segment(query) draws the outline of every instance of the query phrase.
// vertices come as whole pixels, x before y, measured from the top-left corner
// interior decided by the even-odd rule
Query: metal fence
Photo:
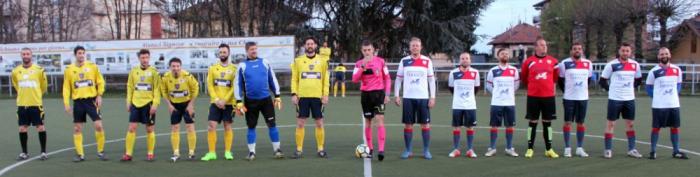
[[[696,95],[698,87],[700,89],[700,64],[677,64],[683,71],[683,95]],[[105,74],[106,86],[107,93],[119,93],[125,90],[127,78],[127,74]],[[448,65],[446,66],[435,66],[436,77],[437,79],[438,91],[447,91],[447,86],[448,74],[455,67]],[[287,67],[280,69],[276,69],[276,75],[280,83],[281,88],[283,92],[289,92],[290,80],[290,71]],[[62,87],[63,75],[48,75],[49,93],[61,93]],[[0,94],[7,94],[12,98],[14,91],[10,82],[10,76],[0,77]],[[350,81],[351,75],[354,68],[354,63],[343,63],[347,69],[345,74],[347,90],[357,90],[359,85]],[[594,73],[593,80],[590,85],[590,89],[595,90],[600,90],[597,80],[606,63],[594,63],[593,66]],[[473,63],[472,67],[480,71],[482,83],[486,76],[486,72],[491,68],[497,65],[497,63]],[[192,72],[201,83],[205,83],[207,72]],[[649,64],[640,64],[642,67],[643,77],[646,78],[648,71],[656,65],[647,63]],[[392,78],[395,78],[395,74],[399,63],[389,63],[388,65]],[[200,84],[200,88],[201,92],[207,94],[206,84]],[[333,68],[339,63],[331,63],[331,73]],[[512,65],[519,67],[516,63]],[[591,92],[592,95],[597,92]]]

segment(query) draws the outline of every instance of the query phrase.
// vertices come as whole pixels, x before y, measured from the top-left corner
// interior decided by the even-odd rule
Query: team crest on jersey
[[[79,73],[79,77],[80,79],[84,79],[85,76],[84,73]]]
[[[547,60],[547,64],[551,64],[552,61],[551,60]]]
[[[588,63],[583,63],[584,68],[585,67],[588,67]]]
[[[515,71],[513,70],[509,70],[510,74],[514,74]]]
[[[141,76],[140,79],[141,82],[144,82],[146,77],[145,76]]]
[[[315,66],[316,65],[310,64],[312,65],[307,65],[309,66],[309,70],[314,70]]]
[[[424,65],[427,64],[427,60],[423,60],[422,62]]]
[[[180,84],[175,84],[174,86],[176,90],[179,89],[180,89]]]
[[[678,72],[674,69],[671,70],[673,74],[676,74]]]
[[[225,72],[221,72],[220,74],[220,78],[224,78],[226,73]]]
[[[472,72],[471,73],[471,77],[475,77],[476,73]]]
[[[632,70],[633,69],[636,69],[636,65],[631,65]]]

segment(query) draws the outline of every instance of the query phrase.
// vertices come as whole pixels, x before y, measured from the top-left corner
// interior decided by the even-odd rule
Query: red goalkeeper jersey
[[[555,96],[555,85],[557,81],[558,73],[559,72],[557,67],[558,63],[557,59],[551,56],[547,55],[541,58],[534,55],[526,59],[523,63],[521,69],[521,78],[523,78],[524,83],[527,87],[527,95],[535,97],[551,97]]]

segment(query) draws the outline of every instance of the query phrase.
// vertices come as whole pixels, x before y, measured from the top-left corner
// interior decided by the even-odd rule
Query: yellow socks
[[[234,134],[232,130],[225,130],[224,134],[225,142],[225,148],[224,152],[230,152],[232,147]]]
[[[215,153],[216,149],[217,138],[217,134],[216,130],[212,131],[208,131],[207,140],[208,138],[209,153]]]
[[[104,152],[105,138],[104,131],[95,131],[95,136],[97,147],[97,151],[100,153]]]
[[[343,98],[345,96],[346,86],[347,85],[343,82],[342,84],[341,82],[341,91]]]
[[[150,132],[152,133],[147,133],[147,154],[153,154],[154,152],[156,140],[155,132]]]
[[[188,130],[187,134],[188,146],[189,154],[192,155],[194,154],[196,147],[196,143],[197,139],[196,132],[193,131],[189,132]]]
[[[315,133],[317,144],[317,150],[320,151],[324,150],[325,136],[325,132],[324,128],[317,128],[319,127],[315,128]]]
[[[136,135],[136,133],[128,132],[127,133],[125,142],[126,150],[125,154],[131,156],[133,153],[133,149],[135,141]]]
[[[73,137],[74,144],[75,148],[76,154],[82,156],[84,155],[83,144],[83,138],[82,134],[74,134]]]
[[[337,97],[338,84],[336,83],[334,83],[333,86],[333,93],[334,97]]]
[[[303,147],[305,132],[305,131],[304,127],[298,128],[300,127],[297,127],[295,132],[295,136],[296,144],[297,151],[302,151]]]
[[[174,155],[178,155],[181,153],[179,153],[180,135],[178,131],[172,131],[171,134],[171,143]]]

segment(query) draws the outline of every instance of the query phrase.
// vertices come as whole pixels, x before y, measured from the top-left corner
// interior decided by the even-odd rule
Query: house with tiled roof
[[[693,63],[695,64],[700,63],[700,47],[698,44],[700,41],[700,13],[691,18],[685,20],[680,24],[672,29],[673,34],[669,41],[669,47],[671,50],[672,56],[674,60],[674,63]]]
[[[532,25],[525,23],[520,23],[512,27],[511,27],[504,32],[494,37],[492,41],[487,44],[492,46],[492,50],[491,52],[495,59],[497,51],[503,48],[509,49],[511,52],[511,56],[514,60],[519,62],[523,61],[526,57],[533,54],[536,41],[537,37],[541,36],[540,29]]]

